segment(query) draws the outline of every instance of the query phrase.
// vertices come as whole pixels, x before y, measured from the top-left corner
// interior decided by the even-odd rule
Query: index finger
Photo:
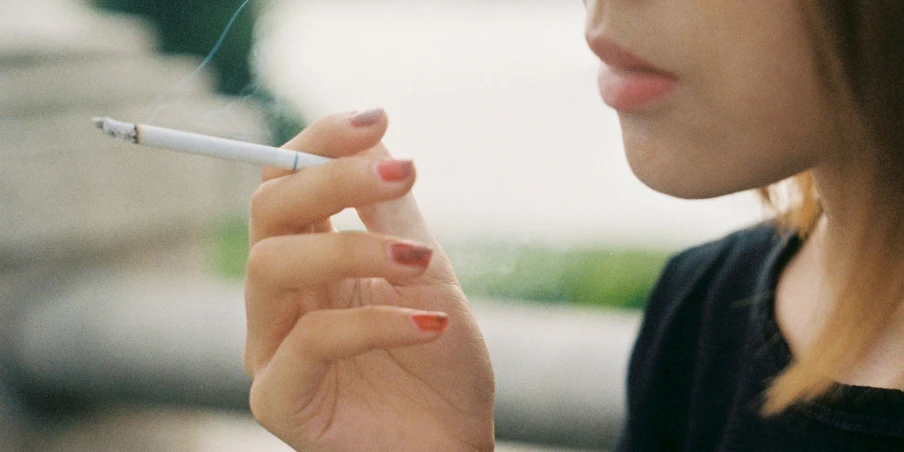
[[[343,113],[327,116],[315,122],[307,127],[281,148],[304,152],[327,157],[339,157],[351,155],[371,148],[378,144],[386,132],[388,125],[388,118],[383,109],[379,108],[359,112]],[[291,174],[292,171],[274,167],[264,167],[262,174],[263,181]]]

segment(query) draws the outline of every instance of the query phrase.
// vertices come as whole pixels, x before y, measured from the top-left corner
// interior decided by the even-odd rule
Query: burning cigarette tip
[[[137,142],[137,130],[135,124],[120,122],[107,117],[94,117],[92,120],[96,127],[102,130],[106,134],[112,137],[133,142]]]

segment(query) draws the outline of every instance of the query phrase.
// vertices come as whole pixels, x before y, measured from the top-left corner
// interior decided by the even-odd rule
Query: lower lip
[[[643,110],[651,107],[674,91],[678,81],[670,76],[655,73],[631,71],[614,70],[606,65],[602,65],[599,72],[598,81],[601,97],[606,104],[619,111],[626,112],[633,112]]]

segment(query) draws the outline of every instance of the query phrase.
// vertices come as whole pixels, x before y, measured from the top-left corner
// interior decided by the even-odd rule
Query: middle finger
[[[396,160],[365,155],[342,158],[292,174],[270,180],[261,185],[252,197],[251,210],[251,246],[263,238],[298,233],[310,225],[329,218],[347,208],[356,207],[403,196],[411,189],[415,179],[414,164],[408,160]]]

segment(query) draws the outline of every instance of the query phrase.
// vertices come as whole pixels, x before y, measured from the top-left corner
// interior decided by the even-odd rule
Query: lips
[[[626,71],[621,71],[606,65],[602,65],[599,72],[598,83],[601,96],[605,103],[616,110],[624,112],[635,112],[647,109],[674,91],[677,80],[671,77],[646,72]]]
[[[590,35],[587,39],[590,47],[603,63],[600,68],[598,80],[601,97],[606,104],[619,111],[626,112],[637,112],[650,108],[673,92],[676,87],[678,80],[676,76],[656,67],[645,60],[625,50],[612,41],[600,35]]]

